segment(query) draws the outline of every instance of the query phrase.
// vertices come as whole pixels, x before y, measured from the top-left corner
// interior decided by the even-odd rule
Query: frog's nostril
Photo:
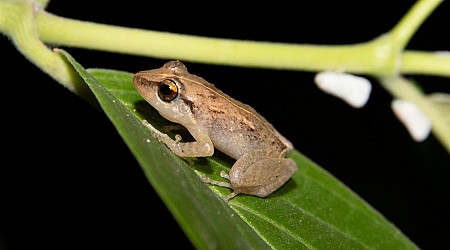
[[[136,75],[133,77],[133,81],[136,86],[143,86],[148,85],[148,81],[145,78],[138,75]]]
[[[134,76],[133,74],[133,81],[134,85],[135,85],[141,82],[141,77],[135,74]]]

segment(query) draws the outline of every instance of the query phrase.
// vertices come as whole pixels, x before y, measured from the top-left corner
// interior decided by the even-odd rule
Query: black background
[[[147,181],[136,161],[106,116],[55,82],[23,57],[6,37],[0,37],[0,46],[2,95],[3,161],[0,174],[1,181],[0,246],[7,249],[48,248],[124,247],[128,249],[147,249],[156,244],[176,248],[192,248],[191,244]],[[367,106],[361,109],[354,109],[337,99],[320,91],[313,82],[314,73],[241,68],[185,62],[190,72],[202,76],[230,95],[252,106],[263,115],[302,152],[342,181],[379,211],[422,249],[450,248],[449,188],[450,170],[450,156],[433,136],[421,143],[414,142],[390,110],[391,96],[372,79],[373,91]],[[59,1],[53,0],[46,10],[60,16],[101,23],[195,35],[265,41],[322,44],[346,44],[367,41],[388,31],[406,12],[414,1],[362,1],[358,3],[324,2],[287,4],[282,2],[259,3],[251,8],[232,3],[209,3],[199,6],[182,6],[174,2],[148,3],[144,6],[142,1],[127,1],[123,3],[83,1]],[[159,67],[170,58],[158,59],[63,47],[86,68],[109,68],[132,72]],[[424,23],[408,45],[408,49],[431,51],[450,49],[448,31],[450,4],[444,2]],[[425,92],[450,92],[450,79],[426,76],[409,76],[421,82]]]

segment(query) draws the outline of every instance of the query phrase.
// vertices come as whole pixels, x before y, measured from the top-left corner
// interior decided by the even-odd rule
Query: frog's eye
[[[173,100],[177,97],[178,93],[178,87],[176,83],[173,80],[165,79],[160,84],[158,88],[158,94],[160,98],[164,101],[169,102]]]

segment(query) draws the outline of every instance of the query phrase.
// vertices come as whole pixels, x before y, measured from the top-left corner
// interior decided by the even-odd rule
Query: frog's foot
[[[175,137],[175,143],[177,143],[181,141],[182,139],[182,137],[178,134],[176,134]]]
[[[223,199],[226,203],[227,202],[232,198],[236,196],[238,194],[240,194],[238,192],[234,191],[228,195],[224,196]]]
[[[204,175],[201,176],[203,182],[214,185],[228,188],[232,189],[231,184],[227,182],[223,182],[215,180],[212,179]]]
[[[153,137],[154,137],[161,141],[165,141],[170,137],[166,134],[162,133],[152,125],[146,120],[142,120],[143,125],[145,125],[151,132]],[[178,134],[177,135],[176,133],[174,142],[176,143],[180,141],[181,141],[182,137]],[[165,129],[166,125],[162,128]]]
[[[220,174],[221,177],[226,179],[229,180],[230,180],[230,178],[228,174],[224,171],[221,171]]]
[[[226,182],[222,182],[220,181],[214,180],[206,176],[202,175],[201,177],[203,182],[214,185],[228,188],[233,189],[233,188],[230,183]],[[232,198],[238,194],[240,192],[233,191],[233,192],[223,197],[223,199],[226,203],[227,202]],[[220,174],[222,178],[227,178],[228,176],[223,170]]]
[[[152,125],[146,120],[144,120],[146,119],[142,120],[142,124],[148,128],[151,132],[153,137],[155,137],[155,138],[159,139],[163,136],[161,136],[162,133]]]
[[[182,138],[179,134],[175,135],[175,139],[173,139],[168,135],[161,132],[145,120],[141,121],[150,131],[153,137],[157,139],[161,142],[165,144],[173,153],[180,157],[204,157],[213,155],[214,151],[214,147],[209,137],[205,134],[193,135],[193,136],[196,141],[192,142],[181,142]]]

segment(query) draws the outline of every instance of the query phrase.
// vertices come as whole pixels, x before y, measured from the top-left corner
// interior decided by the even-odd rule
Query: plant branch
[[[431,75],[436,75],[446,77],[450,77],[450,54],[448,51],[434,52],[408,51],[404,51],[402,58],[403,63],[401,71],[404,74],[424,74],[424,72]]]
[[[213,38],[137,29],[85,22],[60,17],[43,12],[38,18],[38,29],[42,39],[47,42],[62,45],[145,56],[160,58],[176,58],[182,60],[232,65],[286,69],[319,70],[325,68],[340,68],[344,67],[353,69],[359,72],[366,72],[371,70],[375,64],[367,55],[366,45],[339,46],[301,45]]]
[[[436,138],[441,142],[448,152],[450,152],[450,126],[448,126],[446,119],[443,119],[442,115],[439,111],[426,97],[413,83],[402,77],[389,77],[385,78],[381,78],[380,83],[392,94],[397,98],[409,101],[413,103],[418,106],[420,110],[424,113],[431,122],[432,126],[432,130]]]
[[[87,22],[65,18],[43,12],[38,17],[38,30],[41,38],[48,43],[64,46],[74,47],[160,58],[176,58],[182,60],[229,65],[313,71],[319,71],[327,69],[343,69],[348,72],[365,74],[384,75],[394,72],[396,68],[393,54],[384,48],[391,48],[393,41],[386,36],[382,36],[366,43],[347,45],[308,45],[250,41],[212,38],[122,27]],[[417,73],[449,76],[450,58],[446,58],[438,61],[445,66],[442,70],[436,70],[434,66],[422,69],[414,69]],[[406,73],[415,61],[415,57],[409,57],[409,63],[400,68]]]
[[[412,37],[420,26],[434,10],[444,0],[428,0],[424,1],[422,0],[418,0],[414,5],[407,13],[397,24],[390,32],[394,39],[398,49],[403,50]]]
[[[37,31],[41,39],[49,44],[107,51],[117,53],[130,54],[160,58],[176,58],[182,60],[229,65],[313,71],[330,70],[336,69],[354,73],[377,75],[389,75],[400,69],[400,73],[409,72],[420,74],[433,74],[443,76],[450,76],[450,57],[434,57],[433,53],[421,52],[407,52],[403,55],[394,52],[394,43],[405,43],[423,20],[437,5],[441,1],[433,0],[431,1],[419,1],[389,34],[365,43],[349,45],[312,45],[290,44],[211,38],[114,26],[76,20],[56,16],[43,11],[37,12]],[[8,6],[0,6],[0,13],[6,13],[6,18],[16,16],[21,13],[8,14]],[[429,59],[426,67],[416,67],[425,56]],[[48,73],[55,78],[62,77],[63,74]],[[48,56],[39,57],[44,61],[53,56]],[[29,53],[40,50],[30,49],[24,54]],[[405,61],[402,65],[398,67],[397,61]],[[36,34],[32,41],[39,41]],[[39,66],[39,59],[34,61]],[[20,45],[26,47],[26,43]],[[28,56],[31,60],[34,56]],[[43,70],[47,66],[42,65]],[[4,31],[6,28],[0,26]]]
[[[89,91],[78,75],[62,56],[56,53],[53,53],[40,39],[36,29],[36,16],[42,11],[41,7],[46,5],[48,1],[33,2],[29,1],[4,1],[0,3],[0,31],[4,31],[12,40],[17,49],[29,60],[59,83],[91,102],[93,99]]]

